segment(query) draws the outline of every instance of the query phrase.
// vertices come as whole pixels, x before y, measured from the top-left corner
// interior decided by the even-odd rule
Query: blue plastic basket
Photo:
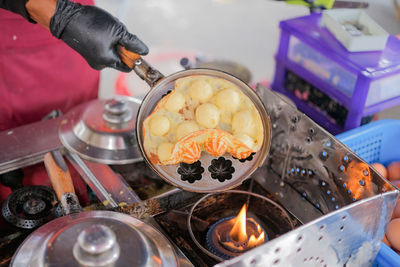
[[[400,161],[400,120],[380,120],[343,133],[335,136],[341,141],[355,152],[359,156],[369,163],[379,162],[386,166],[393,161]],[[381,248],[376,258],[373,267],[385,267],[400,266],[400,256],[386,245],[382,242]]]

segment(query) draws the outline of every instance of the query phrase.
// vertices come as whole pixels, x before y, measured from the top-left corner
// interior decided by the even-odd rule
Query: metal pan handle
[[[44,157],[44,163],[51,182],[54,189],[61,204],[65,215],[77,212],[81,212],[82,210],[75,192],[70,173],[61,153],[57,150],[46,153]]]
[[[133,69],[138,76],[142,79],[144,80],[152,87],[160,80],[165,76],[162,74],[147,63],[139,54],[129,51],[123,47],[122,46],[118,46],[118,53],[122,61],[123,62],[128,66]]]

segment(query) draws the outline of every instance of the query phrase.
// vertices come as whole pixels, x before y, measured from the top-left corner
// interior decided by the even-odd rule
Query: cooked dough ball
[[[206,128],[214,128],[218,125],[220,117],[220,112],[216,106],[212,104],[207,103],[201,105],[197,107],[195,114],[198,124]]]
[[[165,105],[165,108],[169,111],[173,112],[177,112],[183,108],[185,104],[185,98],[181,93],[177,92],[175,92],[169,97]]]
[[[159,158],[160,161],[165,161],[169,159],[172,153],[172,148],[173,150],[174,145],[170,143],[161,143],[158,148],[157,150],[157,154]]]
[[[233,117],[232,120],[232,129],[234,134],[240,134],[238,133],[246,134],[250,136],[254,135],[254,122],[253,117],[250,111],[247,110],[236,113]]]
[[[151,133],[156,136],[162,136],[169,132],[170,126],[170,122],[167,117],[160,115],[156,115],[151,119],[149,124]]]
[[[232,89],[225,89],[221,91],[216,95],[216,103],[217,105],[220,109],[232,112],[236,111],[240,104],[240,95],[236,90]]]
[[[178,140],[187,135],[191,133],[195,132],[199,130],[199,126],[193,121],[184,121],[178,125],[176,132],[176,139]]]
[[[224,79],[216,78],[218,79],[213,79],[208,82],[211,84],[212,84],[212,86],[218,90],[220,90],[222,89],[231,87],[233,84],[230,82]]]
[[[253,150],[254,150],[255,144],[254,140],[249,136],[245,134],[238,134],[233,136],[244,144],[249,148]]]
[[[228,112],[221,112],[220,123],[220,124],[223,123],[229,125],[229,128],[231,128],[230,125],[231,127],[232,118],[232,114]],[[228,131],[231,132],[231,130]]]
[[[210,84],[207,81],[200,79],[199,80],[195,80],[190,86],[189,91],[190,97],[195,100],[197,100],[201,102],[205,102],[209,100],[213,95],[213,89]]]

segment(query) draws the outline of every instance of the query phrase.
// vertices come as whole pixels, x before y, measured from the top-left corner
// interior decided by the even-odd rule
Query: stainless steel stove
[[[261,266],[298,266],[305,265],[320,266],[370,264],[379,249],[379,243],[399,192],[353,153],[332,136],[267,89],[259,87],[257,91],[271,116],[272,134],[271,151],[265,163],[238,188],[243,196],[236,196],[234,191],[208,195],[184,191],[168,184],[161,179],[140,159],[133,163],[122,165],[107,165],[84,161],[86,169],[79,162],[80,158],[65,152],[66,157],[78,171],[90,188],[91,201],[86,205],[85,210],[112,210],[131,215],[152,225],[172,242],[180,266],[236,266],[240,265]],[[41,162],[44,154],[53,150],[64,150],[58,138],[58,126],[63,117],[24,126],[10,131],[0,133],[0,174]],[[241,255],[219,262],[222,253],[209,244],[208,231],[222,220],[228,220],[237,214],[244,203],[248,205],[248,216],[258,223],[265,233],[264,242]],[[19,245],[32,230],[19,228],[3,221],[1,225],[0,248],[2,252],[0,263],[6,265]],[[35,208],[24,209],[27,213],[43,209],[40,201],[30,202]],[[252,194],[256,194],[268,200],[254,200]],[[221,244],[227,246],[222,239]]]

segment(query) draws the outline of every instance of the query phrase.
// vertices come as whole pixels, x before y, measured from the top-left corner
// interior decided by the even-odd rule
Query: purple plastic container
[[[280,22],[281,33],[279,49],[276,55],[276,67],[274,80],[271,86],[273,90],[283,93],[293,100],[298,108],[331,133],[336,134],[359,126],[370,119],[372,115],[380,111],[391,107],[400,104],[400,40],[393,36],[389,36],[384,50],[369,52],[348,52],[344,46],[321,24],[321,14],[312,14],[310,15]]]

